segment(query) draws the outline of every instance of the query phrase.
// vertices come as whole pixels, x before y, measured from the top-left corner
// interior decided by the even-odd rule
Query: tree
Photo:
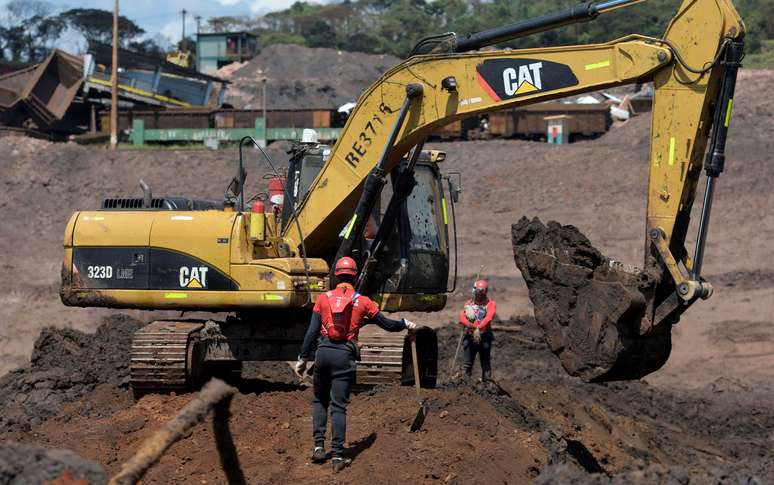
[[[90,42],[98,42],[106,44],[112,44],[113,13],[107,10],[93,9],[72,9],[60,14],[60,17],[73,29],[80,33]],[[145,31],[129,19],[123,16],[119,16],[119,44],[124,47],[128,47],[129,43],[141,35],[145,33]]]
[[[24,27],[18,25],[11,26],[4,29],[4,50],[8,51],[10,60],[19,62],[23,61],[23,52],[25,51],[26,43],[26,35]]]
[[[336,34],[329,24],[322,20],[316,20],[310,27],[305,36],[310,47],[330,47],[336,45],[337,41],[337,37]]]
[[[555,12],[576,5],[579,0],[556,0],[552,2],[539,2],[523,0],[347,0],[322,4],[298,0],[285,10],[272,12],[260,18],[222,17],[207,20],[212,30],[248,30],[259,36],[259,45],[264,46],[280,42],[405,56],[419,39],[427,35],[453,31],[459,34],[471,33]],[[517,48],[606,42],[632,33],[660,37],[678,8],[678,0],[651,0],[601,17],[591,22],[576,24],[505,42],[500,46]],[[734,0],[747,26],[746,44],[748,53],[759,52],[769,39],[774,38],[774,0]]]
[[[141,54],[160,59],[166,59],[166,52],[161,46],[152,39],[144,39],[139,41],[131,41],[128,45],[129,50]]]
[[[53,9],[52,5],[46,2],[38,0],[13,0],[6,5],[4,14],[6,26],[0,32],[2,37],[0,58],[5,57],[5,53],[10,54],[10,58],[16,61],[37,62],[43,59],[61,35],[64,28],[63,22],[56,16],[50,16]]]
[[[6,15],[8,23],[18,25],[30,18],[38,16],[43,17],[50,13],[52,9],[52,5],[47,2],[40,0],[12,0],[5,6]]]

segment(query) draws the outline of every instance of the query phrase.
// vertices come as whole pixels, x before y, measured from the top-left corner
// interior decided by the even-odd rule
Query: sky
[[[207,17],[215,16],[262,15],[270,11],[281,10],[286,8],[293,4],[295,0],[120,0],[120,13],[132,20],[147,32],[147,36],[152,38],[159,34],[163,35],[171,42],[176,42],[180,40],[182,32],[182,17],[180,13],[183,8],[189,11],[186,17],[186,33],[194,33],[196,29],[194,16],[199,15],[203,17],[202,24]],[[96,8],[113,11],[114,0],[46,0],[58,10],[63,11],[73,8]],[[0,0],[0,8],[6,4],[11,0]],[[331,0],[310,0],[319,3],[326,3]]]

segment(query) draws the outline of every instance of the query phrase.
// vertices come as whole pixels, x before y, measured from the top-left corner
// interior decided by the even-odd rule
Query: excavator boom
[[[415,55],[391,70],[362,95],[329,159],[294,215],[301,224],[288,224],[283,235],[291,248],[303,242],[308,251],[331,251],[332,234],[349,221],[348,231],[364,224],[357,219],[373,194],[371,179],[389,170],[413,146],[420,144],[441,125],[465,117],[631,83],[653,82],[654,88],[644,264],[637,280],[612,270],[604,276],[606,283],[586,297],[570,328],[562,317],[542,315],[548,335],[557,335],[551,346],[564,354],[563,362],[567,370],[590,380],[639,378],[661,367],[668,357],[671,344],[669,327],[697,300],[709,298],[713,290],[700,274],[716,179],[724,169],[726,136],[730,120],[736,75],[743,53],[744,25],[730,0],[684,0],[662,39],[632,35],[605,44],[467,53],[467,51],[562,25],[591,19],[602,13],[639,2],[620,0],[597,4],[585,3],[563,12],[460,38],[452,34],[436,42],[428,54]],[[685,245],[696,190],[702,167],[707,171],[707,183],[694,256],[690,257]],[[610,283],[622,286],[621,304],[614,308],[604,304]],[[552,275],[545,277],[555,285],[563,285]],[[414,52],[429,50],[421,42]],[[530,271],[526,264],[519,264],[522,273]]]

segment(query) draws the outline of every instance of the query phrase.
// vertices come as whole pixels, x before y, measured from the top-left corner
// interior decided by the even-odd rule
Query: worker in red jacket
[[[473,300],[468,300],[461,311],[459,317],[459,323],[465,327],[463,344],[464,352],[464,370],[467,375],[471,377],[474,360],[477,353],[479,354],[483,381],[491,380],[491,346],[493,338],[492,321],[496,312],[496,302],[488,298],[488,281],[480,279],[475,282],[473,290]]]
[[[359,358],[358,334],[361,326],[373,322],[389,332],[416,331],[416,324],[405,319],[393,320],[386,317],[372,300],[356,292],[353,286],[357,273],[356,263],[352,258],[344,257],[337,261],[334,271],[340,282],[334,290],[326,292],[317,298],[311,319],[295,368],[297,375],[304,375],[310,360],[314,359],[313,383],[314,395],[312,410],[314,447],[311,461],[322,464],[326,459],[324,448],[329,406],[331,410],[332,426],[332,462],[335,473],[344,468],[352,461],[343,455],[346,430],[346,414],[350,392],[356,378],[356,362]]]

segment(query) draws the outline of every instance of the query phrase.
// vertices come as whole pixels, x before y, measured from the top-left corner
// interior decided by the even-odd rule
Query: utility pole
[[[191,66],[191,62],[189,60],[189,67],[192,67],[198,71],[200,67],[198,56],[199,56],[199,38],[201,25],[202,15],[195,15],[196,27],[196,40],[195,51],[193,56],[195,64]]]
[[[267,79],[265,76],[261,81],[262,83],[262,115],[264,119],[264,121],[266,124],[267,106],[266,91]]]
[[[110,114],[111,126],[110,144],[112,149],[117,149],[118,137],[118,42],[119,8],[119,0],[115,0],[114,6],[113,23],[113,35],[111,77],[111,110]]]
[[[182,34],[181,47],[180,47],[183,52],[187,52],[186,31],[185,32],[186,25],[186,20],[185,22],[186,14],[189,12],[185,9],[182,9],[181,13],[182,15]]]

